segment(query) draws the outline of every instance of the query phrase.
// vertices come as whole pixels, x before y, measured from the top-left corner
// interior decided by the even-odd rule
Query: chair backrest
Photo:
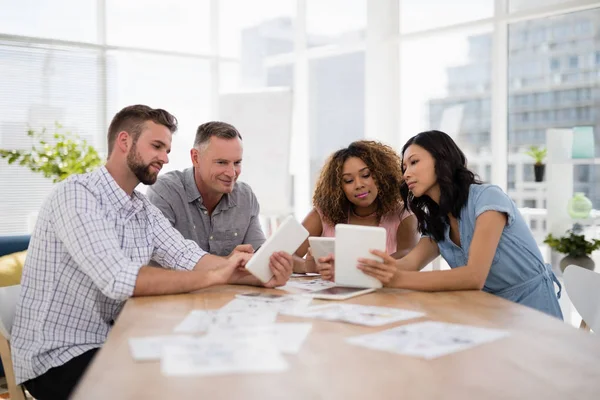
[[[20,285],[13,285],[15,286],[1,287],[0,290],[0,334],[10,341],[10,332],[11,332],[18,299],[20,295],[21,287]]]
[[[565,270],[563,276],[566,290],[569,297],[575,308],[585,322],[596,334],[600,334],[600,274],[574,265],[569,265]]]
[[[16,235],[11,236],[0,236],[0,256],[9,254],[25,250],[27,250],[30,240],[30,235]]]

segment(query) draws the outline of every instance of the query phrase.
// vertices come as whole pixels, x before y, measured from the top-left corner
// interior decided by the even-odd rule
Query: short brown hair
[[[109,127],[108,134],[108,154],[110,155],[113,149],[117,136],[120,132],[125,131],[133,136],[134,143],[137,141],[144,127],[145,122],[150,121],[165,126],[174,134],[177,130],[177,119],[170,113],[162,109],[154,109],[145,105],[133,105],[124,108],[117,113],[113,118]]]
[[[348,158],[355,157],[360,159],[368,166],[378,190],[377,203],[377,216],[380,220],[384,215],[393,212],[399,212],[403,204],[400,192],[400,186],[403,181],[403,176],[400,157],[391,147],[375,141],[362,140],[353,142],[346,148],[340,149],[330,156],[321,171],[313,197],[313,205],[320,210],[325,221],[330,224],[347,223],[350,204],[342,188],[342,178],[343,164]]]
[[[236,128],[230,124],[224,122],[216,121],[212,121],[203,124],[198,127],[196,134],[194,144],[194,148],[208,142],[210,138],[214,136],[224,139],[233,139],[238,138],[242,141],[242,137]]]

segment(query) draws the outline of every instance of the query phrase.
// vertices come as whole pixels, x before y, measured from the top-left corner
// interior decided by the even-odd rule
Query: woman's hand
[[[334,279],[335,262],[333,253],[327,256],[319,258],[316,265],[317,272],[321,274],[321,278],[324,280],[328,280],[333,281]]]
[[[382,282],[384,285],[388,285],[392,280],[398,271],[396,260],[391,256],[379,250],[370,250],[371,253],[383,259],[383,263],[375,260],[362,258],[357,259],[359,263],[357,268],[366,274],[375,278]]]

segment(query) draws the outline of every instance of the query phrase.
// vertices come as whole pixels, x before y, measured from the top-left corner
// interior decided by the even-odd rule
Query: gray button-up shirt
[[[175,228],[187,239],[195,241],[201,248],[210,253],[221,256],[228,256],[237,245],[244,244],[251,244],[255,250],[265,242],[265,236],[260,225],[259,216],[259,204],[250,186],[242,182],[237,182],[231,194],[224,194],[211,215],[209,215],[198,189],[194,177],[194,168],[189,168],[182,171],[172,171],[160,176],[155,184],[149,187],[147,191],[147,197],[155,206],[159,208]]]

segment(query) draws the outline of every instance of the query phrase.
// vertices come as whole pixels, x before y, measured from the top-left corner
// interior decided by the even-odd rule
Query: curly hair
[[[325,221],[333,225],[347,222],[349,208],[351,203],[347,198],[342,187],[342,175],[344,162],[349,158],[354,157],[361,159],[368,167],[373,177],[378,193],[376,200],[377,204],[377,215],[379,219],[388,213],[399,211],[403,205],[400,193],[400,188],[403,181],[400,156],[391,147],[375,141],[362,140],[353,142],[346,148],[341,149],[332,154],[322,168],[313,196],[313,206],[320,210]]]
[[[438,242],[444,239],[445,229],[449,224],[448,213],[458,218],[468,199],[470,185],[482,183],[473,172],[467,168],[467,160],[464,154],[449,135],[440,131],[433,130],[420,133],[408,140],[401,153],[403,158],[407,148],[413,144],[421,147],[431,154],[435,161],[435,173],[441,194],[439,204],[432,200],[429,196],[425,195],[419,197],[409,196],[409,191],[406,181],[402,183],[400,191],[404,204],[404,208],[413,212],[417,219],[419,232],[430,235]]]

